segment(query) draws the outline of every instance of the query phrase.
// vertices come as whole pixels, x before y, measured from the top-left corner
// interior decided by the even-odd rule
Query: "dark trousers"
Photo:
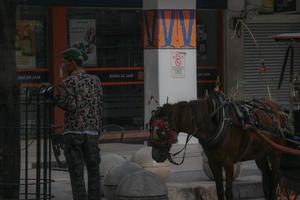
[[[99,167],[100,161],[100,154],[98,145],[99,143],[99,136],[90,135],[82,134],[70,133],[65,135],[64,136],[64,151],[65,157],[67,162],[70,175],[73,196],[73,200],[101,200],[100,187],[100,171]],[[84,179],[84,164],[86,165],[88,176],[88,193],[86,190]]]

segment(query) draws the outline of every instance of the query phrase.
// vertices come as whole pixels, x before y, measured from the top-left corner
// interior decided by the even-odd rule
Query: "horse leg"
[[[216,186],[216,187],[217,192],[218,200],[224,200],[224,192],[223,183],[222,168],[222,164],[219,162],[215,161],[211,159],[208,159],[209,166],[213,174]]]
[[[226,181],[226,187],[225,194],[226,200],[232,200],[233,198],[233,185],[234,169],[234,165],[232,164],[228,165],[225,165],[225,169]]]
[[[268,157],[270,161],[271,167],[272,176],[273,180],[273,186],[271,195],[271,199],[276,199],[277,197],[277,189],[279,184],[280,178],[279,173],[280,175],[279,166],[280,168],[281,153],[273,153],[275,154],[270,154],[270,156]]]
[[[255,160],[257,165],[260,170],[262,174],[262,180],[264,196],[266,200],[274,200],[273,194],[272,194],[275,186],[274,185],[272,172],[269,166],[269,163],[267,157],[263,157],[263,158],[259,160]]]

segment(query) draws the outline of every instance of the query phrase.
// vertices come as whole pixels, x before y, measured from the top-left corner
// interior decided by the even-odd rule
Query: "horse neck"
[[[170,128],[178,133],[180,132],[184,132],[188,134],[192,134],[199,138],[207,138],[214,133],[216,128],[213,124],[213,119],[209,116],[214,110],[213,105],[210,99],[201,99],[188,102],[180,102],[172,105],[170,109]]]
[[[195,121],[194,119],[195,127],[195,131],[194,136],[198,138],[200,143],[204,143],[210,139],[210,138],[216,134],[217,128],[218,127],[215,123],[215,118],[210,115],[215,111],[216,107],[213,102],[214,101],[211,97],[209,98],[199,99],[199,100],[191,102],[193,104],[192,108],[193,108],[194,115]]]
[[[205,141],[208,138],[215,134],[217,128],[214,124],[214,120],[211,116],[211,115],[215,110],[215,106],[214,106],[211,98],[203,98],[205,99],[201,99],[197,100],[197,104],[196,115],[197,137],[201,140]]]
[[[180,103],[173,104],[171,108],[170,119],[170,128],[174,130],[178,133],[179,132],[184,132],[192,135],[195,130],[195,121],[193,116],[192,109],[190,102],[178,102]]]

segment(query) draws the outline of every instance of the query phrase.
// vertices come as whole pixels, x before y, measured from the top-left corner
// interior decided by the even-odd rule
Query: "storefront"
[[[248,25],[254,35],[257,42],[262,52],[263,59],[266,66],[266,71],[263,73],[260,72],[260,68],[261,64],[259,50],[255,45],[249,32],[245,31],[243,36],[244,40],[244,50],[243,77],[244,83],[243,92],[246,99],[266,97],[266,98],[270,97],[279,102],[284,106],[288,107],[290,100],[290,80],[289,76],[290,64],[290,57],[288,58],[288,62],[281,89],[277,89],[281,71],[285,57],[286,51],[289,44],[288,42],[276,42],[273,37],[278,34],[291,33],[300,33],[300,16],[286,15],[283,17],[279,15],[268,16],[264,15],[260,15],[247,22]],[[293,58],[294,68],[293,73],[295,75],[300,73],[300,55],[296,47]]]
[[[18,79],[22,88],[37,88],[41,82],[49,81],[60,85],[59,67],[60,63],[59,52],[66,47],[76,47],[88,52],[89,58],[84,64],[84,68],[90,73],[98,75],[102,81],[104,93],[104,124],[115,124],[128,129],[144,129],[144,85],[143,30],[143,18],[142,1],[138,0],[125,1],[97,1],[93,0],[85,1],[50,1],[28,0],[20,1],[17,10],[17,19],[16,52]],[[227,1],[197,1],[197,7],[202,9],[197,10],[197,63],[198,97],[204,96],[206,89],[211,90],[214,86],[217,75],[223,80],[223,65],[224,42],[223,11],[209,8],[226,8]],[[55,109],[54,118],[57,125],[62,124],[61,111]]]

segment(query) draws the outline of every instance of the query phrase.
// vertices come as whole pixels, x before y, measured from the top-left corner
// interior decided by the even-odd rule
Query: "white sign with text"
[[[171,57],[171,69],[172,77],[175,78],[184,78],[185,76],[185,59],[186,53],[184,52],[172,52]]]

